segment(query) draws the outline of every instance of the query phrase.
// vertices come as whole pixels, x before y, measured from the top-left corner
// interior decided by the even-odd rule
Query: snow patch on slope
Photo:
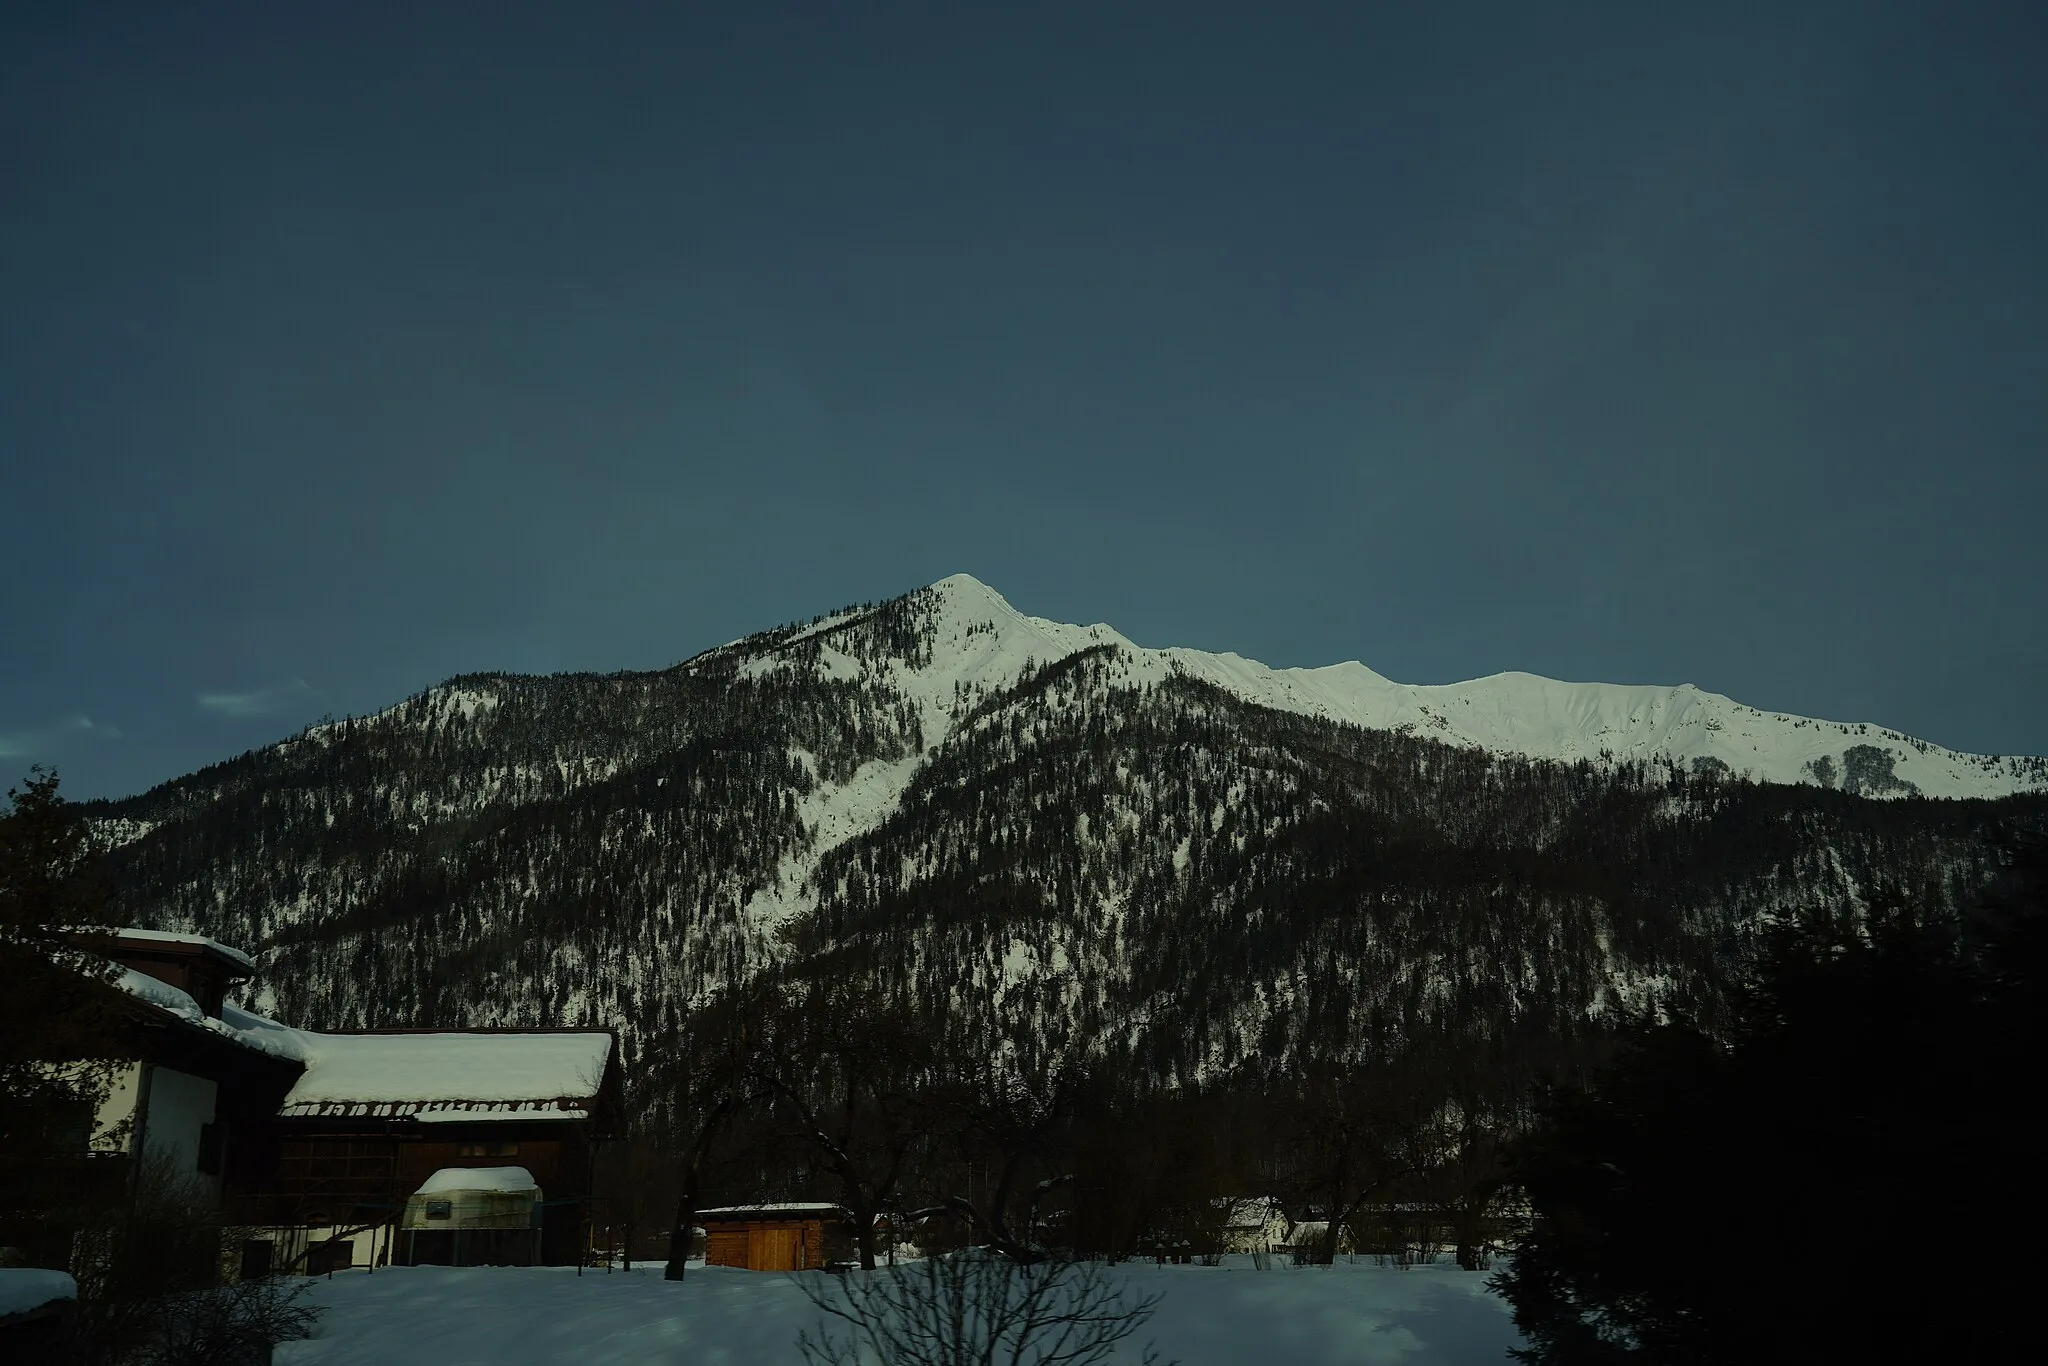
[[[817,900],[816,874],[823,856],[844,841],[878,825],[897,809],[901,796],[924,757],[921,752],[893,761],[874,761],[861,765],[845,784],[821,783],[803,798],[798,811],[811,837],[806,844],[783,859],[772,881],[751,895],[743,914],[761,934],[772,935],[781,926],[815,908]],[[800,756],[808,766],[815,766],[809,755]]]
[[[786,648],[797,640],[818,637],[816,668],[827,678],[873,677],[916,705],[925,748],[897,760],[866,762],[844,783],[821,782],[803,800],[800,811],[812,838],[782,861],[773,879],[750,897],[744,915],[765,936],[816,907],[816,874],[822,858],[841,843],[874,828],[894,812],[927,753],[946,742],[959,716],[979,700],[1003,692],[1040,667],[1105,642],[1130,650],[1130,643],[1107,626],[1074,626],[1024,616],[993,590],[967,575],[955,575],[926,589],[921,606],[934,640],[930,663],[921,669],[893,659],[872,665],[833,645],[830,632],[858,621],[860,614],[839,614],[740,663],[742,677],[766,677],[798,667]],[[802,760],[816,771],[811,755]]]
[[[1393,730],[1496,753],[1567,762],[1669,761],[1691,769],[1714,768],[1762,782],[1832,786],[1869,796],[1993,797],[2048,788],[2048,760],[1954,753],[1879,726],[1826,721],[1758,710],[1687,684],[1667,687],[1565,682],[1516,671],[1444,686],[1399,684],[1354,661],[1310,669],[1277,669],[1232,653],[1140,647],[1106,624],[1078,626],[1023,614],[991,586],[957,573],[912,596],[931,647],[928,663],[864,659],[833,643],[834,632],[857,625],[866,613],[841,612],[781,639],[753,637],[727,648],[758,650],[738,666],[746,678],[809,667],[833,679],[865,678],[883,684],[916,706],[925,749],[896,760],[865,763],[844,783],[821,782],[803,801],[802,816],[812,836],[747,903],[747,917],[765,935],[816,907],[816,871],[829,851],[876,826],[896,809],[927,753],[945,744],[976,705],[1013,687],[1035,671],[1089,649],[1109,646],[1118,659],[1114,687],[1140,687],[1182,677],[1209,683],[1252,704],[1366,728]],[[800,656],[788,647],[814,641]]]

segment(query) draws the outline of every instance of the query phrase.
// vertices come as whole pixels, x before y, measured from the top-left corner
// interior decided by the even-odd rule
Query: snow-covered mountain
[[[1280,671],[1230,655],[1140,647],[1108,628],[1029,618],[977,580],[959,575],[914,593],[751,636],[656,673],[455,678],[375,716],[332,723],[100,810],[124,920],[204,933],[262,952],[263,1009],[305,1025],[593,1022],[623,1026],[630,1047],[654,1047],[695,1004],[762,974],[828,972],[927,1016],[933,1032],[971,1056],[1029,1060],[1077,1048],[1159,1080],[1213,1080],[1329,1053],[1419,1051],[1526,1071],[1647,1000],[1711,1015],[1730,955],[1762,917],[1789,912],[1861,916],[1898,903],[1952,909],[1978,893],[2013,834],[2048,827],[2048,763],[1956,754],[1880,728],[1763,713],[1697,689],[1566,684],[1515,673],[1437,688],[1394,684],[1358,664]]]
[[[900,757],[872,760],[839,782],[824,779],[803,799],[803,820],[817,834],[749,903],[752,914],[774,924],[815,904],[808,882],[823,854],[878,825],[892,811],[927,753],[946,743],[968,705],[1015,688],[1032,674],[1084,653],[1096,656],[1116,687],[1137,689],[1178,677],[1210,684],[1247,703],[1346,725],[1418,736],[1495,753],[1566,762],[1661,762],[1712,769],[1759,782],[1817,785],[1870,797],[1988,798],[2048,789],[2048,760],[1957,753],[1875,725],[1825,721],[1758,710],[1686,684],[1670,687],[1569,683],[1517,672],[1440,686],[1396,684],[1356,661],[1311,669],[1275,669],[1235,654],[1139,646],[1107,624],[1071,625],[1019,613],[999,592],[969,575],[957,573],[910,597],[930,650],[907,657],[871,657],[848,652],[834,638],[865,613],[837,612],[799,629],[742,639],[681,666],[692,671],[718,669],[738,659],[740,676],[775,683],[811,673],[877,685],[915,707],[922,745]],[[451,704],[474,707],[483,697],[457,685]]]
[[[1120,675],[1133,683],[1155,682],[1176,674],[1215,685],[1250,703],[1366,728],[1397,731],[1537,759],[1655,760],[1716,765],[1759,782],[1815,784],[1873,796],[1987,798],[2048,789],[2048,760],[2038,757],[1988,756],[1951,751],[1875,724],[1837,722],[1762,711],[1687,684],[1667,687],[1562,682],[1516,671],[1449,685],[1399,685],[1355,661],[1311,669],[1275,669],[1234,654],[1137,646],[1108,625],[1073,626],[1021,614],[992,588],[962,573],[925,589],[925,606],[940,643],[928,665],[900,670],[893,682],[922,706],[939,734],[956,689],[1010,687],[1029,670],[1107,645],[1123,665]],[[832,620],[793,635],[791,645],[821,634],[829,642]],[[753,669],[776,669],[776,653],[754,655]],[[852,667],[826,644],[829,668]],[[742,640],[727,649],[746,650],[755,642]]]

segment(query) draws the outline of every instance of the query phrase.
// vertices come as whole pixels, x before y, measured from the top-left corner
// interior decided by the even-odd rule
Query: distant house
[[[1267,1196],[1226,1197],[1222,1203],[1226,1206],[1223,1229],[1224,1251],[1232,1253],[1267,1253],[1286,1246],[1292,1226],[1279,1199]]]
[[[840,1205],[825,1203],[787,1203],[720,1207],[697,1211],[696,1217],[707,1232],[706,1264],[758,1271],[794,1271],[821,1268],[844,1257],[850,1249],[850,1212]]]
[[[237,1259],[245,1276],[404,1261],[417,1241],[398,1237],[413,1197],[451,1170],[518,1166],[535,1194],[521,1208],[532,1225],[517,1239],[465,1241],[464,1256],[508,1255],[557,1265],[578,1261],[586,1234],[593,1146],[620,1131],[620,1083],[615,1036],[610,1031],[554,1029],[404,1030],[323,1033],[293,1029],[226,1004],[226,989],[255,972],[248,956],[200,936],[124,929],[114,937],[120,987],[130,1000],[140,1061],[124,1067],[98,1116],[93,1142],[101,1150],[150,1161],[172,1178],[195,1181],[242,1233]],[[438,1258],[436,1238],[417,1244]]]

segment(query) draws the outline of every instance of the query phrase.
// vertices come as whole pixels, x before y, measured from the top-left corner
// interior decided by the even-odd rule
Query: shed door
[[[799,1269],[798,1256],[800,1230],[794,1227],[768,1227],[749,1230],[749,1268],[755,1270],[793,1271]]]

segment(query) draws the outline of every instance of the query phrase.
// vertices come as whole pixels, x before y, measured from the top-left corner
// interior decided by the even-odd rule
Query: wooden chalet
[[[621,1130],[621,1087],[616,1036],[607,1030],[525,1029],[302,1031],[239,1010],[224,999],[230,986],[255,972],[249,957],[201,936],[127,930],[116,933],[114,955],[124,970],[116,984],[131,1001],[138,1061],[125,1067],[94,1125],[97,1159],[149,1157],[175,1178],[199,1180],[242,1236],[228,1258],[244,1275],[325,1270],[405,1261],[410,1247],[441,1248],[433,1237],[403,1240],[398,1235],[409,1202],[434,1180],[461,1186],[451,1170],[520,1167],[530,1178],[531,1237],[467,1240],[468,1250],[513,1247],[520,1261],[577,1262],[586,1239],[595,1147]]]
[[[419,1241],[397,1237],[407,1204],[437,1174],[461,1169],[519,1167],[538,1187],[536,1261],[551,1265],[574,1263],[583,1246],[596,1144],[621,1132],[620,1085],[615,1037],[609,1031],[479,1029],[371,1031],[308,1035],[305,1070],[272,1118],[249,1137],[227,1172],[230,1216],[269,1234],[273,1263],[292,1270],[404,1262]],[[258,1262],[267,1254],[252,1246],[250,1256]]]
[[[840,1205],[824,1203],[785,1203],[719,1207],[697,1211],[695,1218],[706,1230],[706,1264],[758,1271],[794,1271],[818,1269],[846,1258],[851,1249],[850,1212]]]

